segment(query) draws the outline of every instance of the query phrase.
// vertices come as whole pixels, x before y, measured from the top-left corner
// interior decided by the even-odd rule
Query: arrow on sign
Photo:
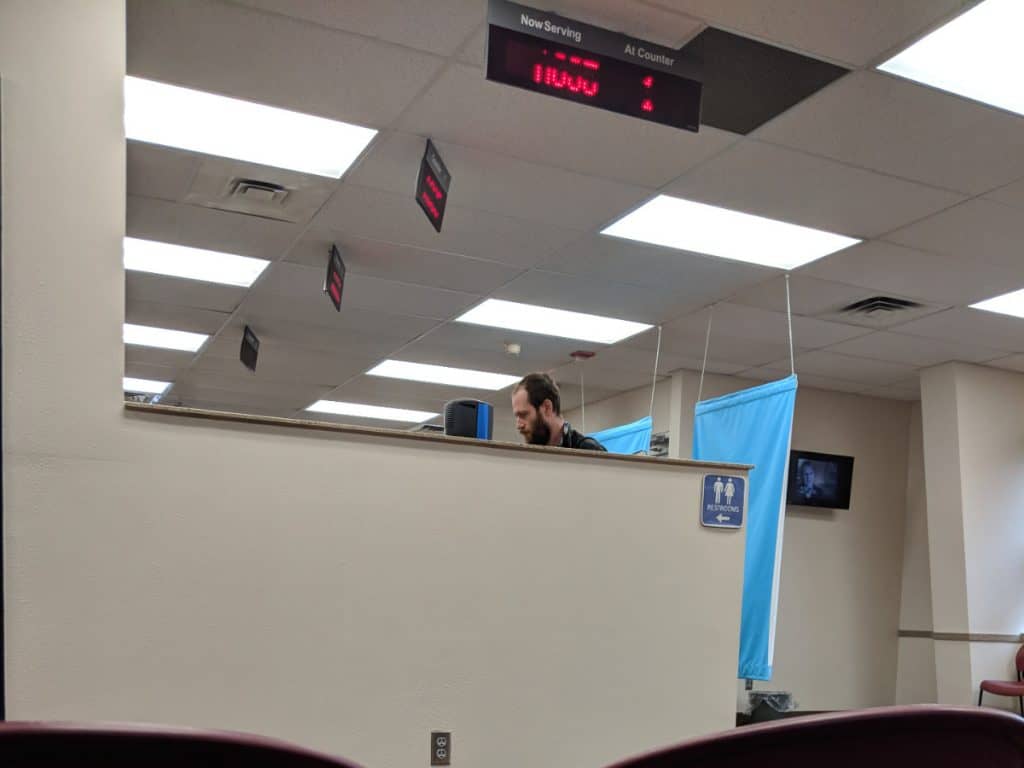
[[[724,515],[720,513],[716,516],[716,518],[719,523],[730,520],[730,516]]]

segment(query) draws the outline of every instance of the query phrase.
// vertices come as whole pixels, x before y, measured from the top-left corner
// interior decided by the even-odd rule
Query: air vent
[[[288,189],[281,185],[275,183],[251,179],[234,179],[230,187],[230,195],[251,202],[255,202],[263,204],[282,204],[289,193]]]
[[[871,315],[875,313],[891,313],[917,309],[924,305],[911,300],[884,296],[873,296],[852,303],[840,309],[840,313],[851,313],[863,315]]]

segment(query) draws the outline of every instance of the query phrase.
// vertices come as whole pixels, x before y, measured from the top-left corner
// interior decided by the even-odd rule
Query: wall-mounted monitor
[[[854,457],[803,451],[791,451],[790,456],[787,504],[835,509],[849,509]]]

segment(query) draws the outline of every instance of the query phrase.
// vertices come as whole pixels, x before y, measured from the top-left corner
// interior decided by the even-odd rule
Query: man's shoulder
[[[570,433],[570,447],[577,449],[600,451],[606,452],[607,450],[600,442],[593,438],[585,435],[573,429]]]

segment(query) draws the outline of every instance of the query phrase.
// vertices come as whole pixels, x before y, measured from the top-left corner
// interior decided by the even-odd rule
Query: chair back
[[[814,768],[906,768],[915,764],[933,768],[963,768],[968,765],[989,768],[1022,768],[1024,764],[1024,718],[998,710],[922,706],[917,707],[892,707],[831,715],[797,717],[760,725],[748,726],[683,743],[677,746],[619,763],[614,768]]]
[[[5,768],[326,768],[359,768],[355,764],[273,740],[247,734],[132,724],[101,724],[9,722],[0,724],[0,764]]]

